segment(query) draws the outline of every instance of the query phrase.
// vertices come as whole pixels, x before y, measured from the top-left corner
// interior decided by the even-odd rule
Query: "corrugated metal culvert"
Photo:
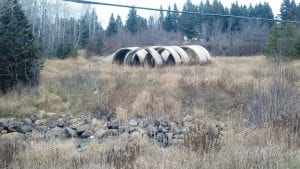
[[[141,65],[142,66],[158,67],[166,65],[170,65],[193,64],[207,64],[211,62],[211,56],[207,50],[204,47],[196,45],[191,45],[189,46],[160,46],[138,47],[133,47],[123,48],[118,50],[110,56],[109,56],[113,63],[124,65],[137,66]]]

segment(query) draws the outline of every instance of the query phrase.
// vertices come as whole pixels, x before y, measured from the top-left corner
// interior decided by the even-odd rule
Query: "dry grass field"
[[[276,62],[261,56],[256,57],[220,57],[214,58],[211,64],[203,66],[184,66],[166,67],[153,69],[137,67],[124,67],[107,63],[102,59],[97,58],[85,59],[81,57],[75,59],[46,61],[44,69],[41,74],[40,85],[35,89],[24,89],[19,92],[12,92],[0,97],[0,117],[23,117],[29,113],[41,110],[59,115],[68,115],[79,116],[83,114],[91,114],[98,109],[111,109],[115,111],[118,121],[125,123],[132,117],[161,118],[171,121],[178,122],[186,115],[192,116],[198,125],[193,128],[182,144],[165,148],[151,143],[141,137],[130,139],[120,137],[108,139],[100,144],[94,142],[84,151],[77,151],[71,140],[61,141],[53,140],[46,142],[33,142],[24,144],[3,145],[1,151],[9,153],[2,153],[2,158],[11,158],[11,168],[33,169],[44,168],[56,169],[87,168],[165,168],[180,169],[187,168],[230,169],[268,168],[273,169],[289,168],[300,169],[300,155],[299,151],[300,141],[300,115],[300,61]],[[220,123],[224,129],[218,136],[203,136],[200,131]],[[211,144],[216,138],[221,141],[217,144]]]

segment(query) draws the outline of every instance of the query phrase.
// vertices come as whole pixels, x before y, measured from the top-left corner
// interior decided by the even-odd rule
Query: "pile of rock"
[[[182,143],[185,135],[189,132],[189,126],[193,126],[193,118],[189,116],[184,117],[180,123],[173,122],[169,122],[163,119],[132,118],[125,124],[120,123],[112,116],[106,112],[99,116],[85,117],[73,117],[71,116],[59,118],[52,117],[48,119],[40,119],[34,114],[32,114],[22,120],[10,119],[0,119],[0,130],[1,134],[0,139],[19,139],[23,140],[28,139],[46,139],[57,138],[66,139],[70,138],[81,139],[95,139],[102,141],[107,138],[118,136],[146,138],[150,139],[152,142],[157,143],[163,146],[167,146],[173,144]]]

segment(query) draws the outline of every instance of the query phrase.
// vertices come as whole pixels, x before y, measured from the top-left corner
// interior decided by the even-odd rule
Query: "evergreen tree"
[[[270,19],[274,19],[273,11],[272,10],[269,4],[270,3],[265,2],[264,4],[258,3],[260,4],[255,5],[255,7],[250,6],[249,11],[249,16],[251,17],[266,18]],[[271,27],[273,26],[274,22],[270,21],[260,21],[260,24],[263,25],[269,25]],[[254,20],[251,21],[252,24],[256,23],[258,23]]]
[[[148,29],[147,26],[147,19],[144,18],[140,16],[138,16],[137,19],[137,28],[138,32],[142,32],[144,30]]]
[[[120,15],[117,15],[116,23],[117,27],[117,32],[121,32],[123,28],[123,23]]]
[[[249,12],[247,11],[247,7],[243,6],[240,6],[237,1],[231,5],[230,13],[231,15],[244,16],[249,16]],[[231,30],[234,31],[240,31],[242,28],[243,20],[238,18],[232,18],[231,23]]]
[[[297,31],[295,25],[290,23],[286,23],[288,24],[283,24],[275,25],[267,43],[266,47],[266,51],[267,55],[272,56],[290,57],[294,57],[297,52],[297,47],[298,49],[297,42]]]
[[[296,20],[300,20],[300,3],[299,3],[296,8]]]
[[[106,34],[109,36],[111,36],[117,33],[118,33],[118,27],[117,22],[116,22],[113,14],[111,14],[111,15],[108,26],[106,30]]]
[[[294,0],[292,0],[290,3],[290,8],[288,12],[289,18],[289,20],[296,20],[297,18],[296,14],[297,16],[297,6]]]
[[[138,17],[136,9],[133,7],[132,7],[129,12],[125,27],[127,28],[125,29],[133,34],[136,34],[138,31]]]
[[[158,24],[157,24],[159,29],[163,28],[164,18],[164,14],[162,6],[160,6],[160,12],[158,20]]]
[[[172,23],[174,27],[174,31],[177,31],[179,20],[180,15],[178,11],[177,5],[175,3],[173,8],[174,12],[172,14],[173,19],[173,23]]]
[[[266,45],[266,53],[268,56],[272,56],[277,55],[280,53],[280,44],[279,40],[281,35],[280,30],[281,32],[280,28],[281,29],[279,25],[275,25],[272,30],[271,35],[270,35]]]
[[[168,10],[168,11],[164,20],[163,25],[164,30],[166,30],[168,32],[174,31],[176,30],[176,26],[174,24],[174,20],[173,16],[171,12],[171,8],[169,5]]]
[[[79,35],[79,46],[82,48],[86,48],[88,45],[89,40],[90,36],[89,37],[90,33],[90,24],[89,26],[90,20],[90,14],[88,10],[87,10],[84,15],[85,16],[82,16],[79,22],[80,23],[79,30],[80,30]]]
[[[62,43],[58,46],[56,56],[60,59],[65,59],[71,57],[76,57],[78,54],[77,50],[73,44],[72,43],[68,43],[64,42]]]
[[[0,9],[1,13],[0,20],[0,77],[0,91],[5,92],[17,84],[36,85],[38,82],[39,73],[42,68],[42,63],[38,48],[34,37],[32,33],[32,27],[27,18],[22,10],[18,0],[4,0],[2,8]]]
[[[293,52],[292,53],[292,57],[297,58],[295,59],[300,59],[300,33],[298,33],[298,34],[295,45],[294,46]]]
[[[291,6],[290,0],[283,0],[283,2],[282,2],[280,10],[281,14],[281,19],[284,20],[288,20],[290,19],[290,15],[289,13]]]
[[[180,16],[178,27],[180,31],[184,33],[187,38],[191,39],[197,36],[198,31],[197,30],[198,20],[198,16],[184,13]],[[188,1],[184,4],[183,11],[194,12],[198,12],[197,6],[194,5],[191,1],[192,0],[186,0]]]
[[[155,21],[153,16],[150,16],[148,20],[148,27],[150,30],[154,30],[156,28]]]

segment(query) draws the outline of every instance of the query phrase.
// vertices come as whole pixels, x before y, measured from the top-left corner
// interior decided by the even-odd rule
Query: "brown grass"
[[[94,142],[83,153],[76,150],[73,141],[60,142],[56,141],[42,142],[35,142],[26,146],[24,150],[18,152],[16,147],[11,149],[16,155],[8,159],[11,168],[139,168],[211,168],[215,169],[282,168],[300,168],[298,149],[300,144],[299,108],[300,78],[300,61],[276,63],[262,56],[256,57],[223,57],[215,58],[211,64],[203,66],[183,66],[167,67],[155,69],[124,67],[109,64],[95,58],[88,60],[81,58],[65,60],[50,60],[46,62],[45,67],[41,75],[41,81],[38,89],[25,89],[20,92],[13,91],[6,95],[0,97],[0,117],[7,116],[22,117],[29,113],[43,110],[60,114],[67,114],[78,115],[83,112],[92,114],[99,107],[104,110],[114,110],[119,121],[125,124],[131,117],[157,117],[178,122],[186,115],[190,115],[195,118],[196,124],[190,127],[191,131],[185,138],[184,143],[166,148],[162,148],[144,140],[131,140],[119,138],[113,138],[101,144]],[[219,130],[221,125],[223,131]]]

